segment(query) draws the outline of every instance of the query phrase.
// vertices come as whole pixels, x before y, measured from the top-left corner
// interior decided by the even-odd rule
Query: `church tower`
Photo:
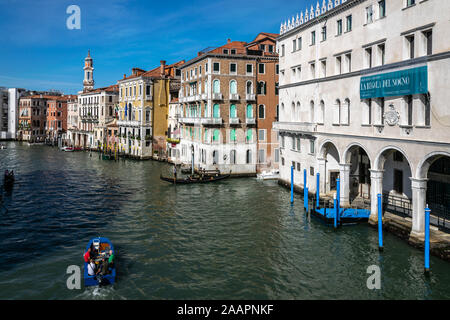
[[[94,88],[93,69],[94,71],[93,64],[93,60],[90,55],[90,49],[88,52],[88,56],[85,58],[84,73],[83,87],[83,91],[88,91],[93,89]]]

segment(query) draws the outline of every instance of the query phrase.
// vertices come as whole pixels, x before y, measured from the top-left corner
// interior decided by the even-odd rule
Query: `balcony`
[[[246,94],[246,100],[249,101],[256,101],[256,95],[254,94]]]
[[[223,97],[221,93],[213,93],[213,95],[212,99],[217,101],[219,100],[223,100]]]
[[[181,117],[183,118],[179,118],[179,122],[181,123],[188,124],[200,124],[200,118],[196,117]]]
[[[203,93],[202,95],[201,93],[201,100],[206,101],[207,99],[207,93]]]
[[[204,125],[221,125],[223,122],[222,118],[201,118],[201,124]]]
[[[246,124],[249,125],[255,125],[256,123],[256,119],[254,118],[246,118]]]
[[[238,117],[230,117],[229,120],[229,124],[232,125],[236,125],[240,123],[238,122],[240,122]]]
[[[239,96],[238,94],[230,94],[230,101],[238,101],[240,97]]]

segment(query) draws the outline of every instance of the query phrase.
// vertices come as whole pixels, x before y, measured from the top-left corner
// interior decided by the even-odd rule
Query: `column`
[[[412,183],[412,228],[411,235],[422,238],[424,237],[425,210],[426,204],[426,199],[427,183],[428,179],[418,179],[410,178]]]
[[[370,194],[371,202],[371,212],[369,220],[372,222],[377,223],[378,221],[378,203],[377,196],[378,194],[382,194],[383,186],[383,175],[384,171],[382,170],[370,170],[371,184],[371,196]]]
[[[342,207],[346,207],[350,206],[350,169],[351,165],[349,164],[340,164],[340,199],[341,205]]]
[[[327,160],[323,158],[318,158],[317,160],[318,162],[320,178],[320,187],[319,185],[320,193],[322,194],[326,194],[326,164]],[[315,181],[316,181],[314,178],[314,186],[316,185]],[[309,184],[310,186],[312,185],[310,184]]]

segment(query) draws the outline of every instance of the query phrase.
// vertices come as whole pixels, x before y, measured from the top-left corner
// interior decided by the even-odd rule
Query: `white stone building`
[[[10,88],[0,88],[0,140],[16,139],[17,129],[18,131],[19,106],[19,100],[21,93],[25,91],[24,89]]]
[[[450,97],[448,86],[450,78],[450,39],[447,34],[450,24],[450,1],[442,0],[356,0],[338,1],[330,0],[311,8],[287,23],[282,24],[277,44],[280,55],[280,101],[279,122],[273,125],[280,134],[281,179],[289,183],[291,166],[295,166],[295,184],[303,188],[304,168],[307,172],[309,191],[316,192],[316,174],[320,172],[320,194],[331,196],[336,189],[336,178],[341,180],[341,201],[344,206],[365,202],[371,207],[371,221],[377,221],[377,195],[382,194],[388,210],[403,211],[412,219],[411,237],[424,237],[424,210],[427,203],[435,214],[448,219],[450,202],[450,110],[446,104]]]

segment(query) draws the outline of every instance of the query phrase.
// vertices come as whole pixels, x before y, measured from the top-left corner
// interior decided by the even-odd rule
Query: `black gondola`
[[[15,172],[11,171],[6,170],[4,176],[4,185],[7,186],[12,186],[15,180],[14,173]]]
[[[199,176],[191,176],[186,178],[180,179],[176,179],[168,177],[163,177],[161,174],[160,178],[161,180],[174,184],[182,184],[203,183],[207,183],[222,180],[227,178],[231,175],[229,174],[225,175],[221,175],[213,176],[209,175]]]

